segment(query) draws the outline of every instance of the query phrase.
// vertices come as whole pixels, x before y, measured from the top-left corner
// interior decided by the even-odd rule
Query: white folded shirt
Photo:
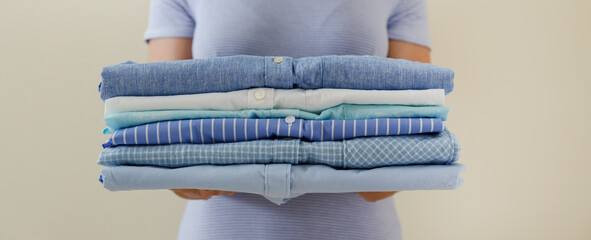
[[[401,105],[413,105],[417,106],[432,105],[444,105],[445,94],[443,89],[414,90],[364,90],[342,89],[316,89],[312,90],[296,89],[253,88],[251,89],[228,92],[183,95],[138,97],[139,96],[109,98],[105,102],[105,116],[116,113],[138,111],[171,110],[221,110],[232,111],[250,109],[298,109],[311,112],[318,112],[342,104],[355,104],[366,105],[370,104]]]

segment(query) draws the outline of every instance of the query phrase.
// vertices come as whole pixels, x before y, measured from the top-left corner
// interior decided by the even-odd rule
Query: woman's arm
[[[177,60],[192,59],[192,39],[188,38],[158,38],[149,40],[148,45],[148,62],[171,61]],[[170,189],[179,197],[186,199],[198,199],[207,200],[213,196],[225,194],[235,194],[233,192],[209,190],[193,189]]]
[[[188,38],[156,38],[148,41],[148,62],[172,61],[177,60],[192,59],[192,39]]]
[[[430,48],[420,45],[402,41],[390,39],[389,42],[388,58],[395,58],[426,63],[430,63]],[[369,202],[375,202],[386,198],[392,196],[397,192],[359,192],[358,195],[365,200]]]
[[[411,61],[415,61],[425,63],[430,63],[430,48],[420,45],[403,41],[390,39],[389,42],[388,58],[406,59]]]

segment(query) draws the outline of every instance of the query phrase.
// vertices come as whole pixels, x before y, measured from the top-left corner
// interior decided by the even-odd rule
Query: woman
[[[329,1],[307,0],[296,1],[276,0],[220,0],[216,1],[196,0],[152,0],[149,25],[144,37],[148,41],[150,62],[235,55],[283,56],[296,57],[331,55],[371,55],[425,62],[430,62],[429,38],[425,0],[333,0]],[[339,194],[308,194],[296,198],[281,206],[277,206],[258,195],[194,189],[173,189],[177,195],[189,200],[179,231],[179,239],[401,239],[400,227],[392,197],[395,192],[349,193]]]

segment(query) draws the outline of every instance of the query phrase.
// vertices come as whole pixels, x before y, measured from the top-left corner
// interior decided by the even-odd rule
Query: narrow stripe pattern
[[[292,123],[287,123],[284,118],[262,120],[256,119],[204,119],[178,120],[153,123],[115,131],[103,145],[104,148],[126,145],[174,144],[185,143],[203,144],[250,141],[262,139],[285,138],[300,138],[306,141],[330,141],[351,139],[355,137],[386,136],[442,132],[443,128],[442,120],[438,118],[387,118],[360,120],[309,120],[297,119]],[[201,139],[194,139],[192,134],[197,134]],[[401,124],[389,124],[389,122],[396,122]],[[157,127],[163,125],[169,127]],[[128,141],[132,138],[136,141]]]
[[[182,167],[209,164],[219,165],[242,164],[272,164],[277,163],[300,164],[323,164],[338,168],[372,168],[386,166],[423,164],[449,164],[455,162],[458,158],[460,149],[455,136],[445,129],[443,132],[434,134],[421,134],[364,138],[357,138],[349,140],[316,142],[306,142],[299,139],[285,140],[281,139],[211,144],[179,144],[148,146],[122,146],[106,149],[101,153],[98,163],[105,166],[137,165],[147,165],[163,167]]]

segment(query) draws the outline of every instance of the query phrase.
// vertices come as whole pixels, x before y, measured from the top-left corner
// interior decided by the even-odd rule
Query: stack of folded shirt
[[[449,109],[443,106],[445,95],[453,89],[453,71],[429,64],[370,56],[331,56],[302,58],[242,56],[226,57],[140,64],[129,62],[104,68],[99,90],[105,103],[106,132],[112,134],[103,147],[98,164],[109,167],[101,171],[100,180],[108,190],[169,189],[193,188],[243,192],[260,194],[275,203],[280,204],[305,193],[323,193],[447,189],[457,188],[462,182],[459,173],[464,169],[463,165],[454,163],[458,158],[459,146],[455,137],[443,125]]]

